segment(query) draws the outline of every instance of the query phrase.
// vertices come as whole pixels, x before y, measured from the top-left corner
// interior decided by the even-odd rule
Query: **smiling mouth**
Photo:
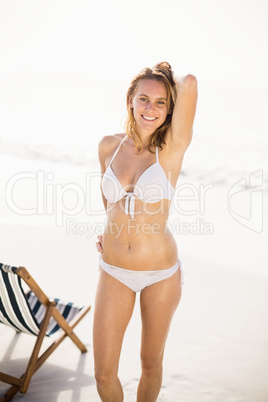
[[[142,118],[147,121],[154,121],[158,118],[157,117],[153,117],[142,115]]]

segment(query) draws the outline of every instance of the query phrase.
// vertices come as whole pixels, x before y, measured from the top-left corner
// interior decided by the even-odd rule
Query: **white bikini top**
[[[111,167],[111,164],[118,152],[121,145],[127,137],[126,135],[120,143],[113,156],[103,176],[102,183],[102,190],[105,197],[110,203],[116,203],[124,197],[126,196],[125,205],[125,215],[131,215],[132,220],[134,218],[135,204],[135,197],[147,203],[154,203],[164,199],[168,199],[172,200],[175,190],[169,180],[168,180],[164,170],[160,164],[158,158],[158,147],[156,147],[156,162],[148,167],[139,178],[136,184],[133,192],[127,192],[123,187],[115,175]]]

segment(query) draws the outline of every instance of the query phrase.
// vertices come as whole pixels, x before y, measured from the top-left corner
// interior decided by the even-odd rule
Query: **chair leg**
[[[76,326],[83,318],[91,309],[91,306],[87,306],[84,310],[77,314],[77,315],[69,324],[70,328],[74,329]],[[81,351],[83,353],[87,352],[87,349],[85,345],[81,342],[82,348],[74,341],[74,342],[76,345]]]
[[[19,387],[14,385],[15,386],[10,387],[5,393],[1,398],[0,396],[0,402],[5,402],[9,401],[18,393],[19,389]]]
[[[56,303],[53,300],[51,303],[50,301],[45,315],[45,316],[41,325],[39,334],[36,341],[33,351],[31,356],[26,370],[22,377],[24,379],[20,388],[20,392],[24,394],[26,393],[32,376],[35,373],[36,369],[36,363],[38,359],[38,355],[44,338],[46,333],[47,327],[54,307]]]
[[[48,347],[38,359],[36,363],[36,372],[40,367],[47,359],[53,352],[62,342],[65,338],[69,336],[64,330],[61,335]],[[88,306],[88,307],[84,309],[79,313],[77,315],[69,324],[69,327],[72,331],[76,326],[90,310],[92,306]],[[83,353],[87,352],[87,349],[85,345],[81,342],[82,347],[78,349]]]
[[[84,345],[73,331],[73,329],[81,320],[88,312],[90,310],[90,306],[84,311],[83,311],[75,317],[73,321],[68,324],[66,321],[58,311],[55,307],[53,314],[54,319],[56,320],[59,325],[64,331],[67,334],[64,336],[69,336],[69,337],[80,350],[83,353],[87,352],[85,345]]]

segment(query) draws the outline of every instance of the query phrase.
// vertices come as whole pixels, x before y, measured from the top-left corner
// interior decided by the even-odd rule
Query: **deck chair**
[[[25,372],[18,378],[0,371],[0,380],[11,385],[4,395],[0,397],[1,402],[10,400],[17,392],[26,393],[32,376],[67,336],[72,340],[82,353],[87,352],[85,345],[79,339],[72,330],[90,310],[91,306],[80,307],[71,303],[65,303],[58,299],[49,299],[28,272],[25,267],[16,267],[5,265],[0,263],[0,322],[13,328],[17,332],[22,332],[31,334],[37,337]],[[59,334],[52,344],[39,357],[39,354],[44,337]],[[22,285],[22,280],[29,286],[29,292],[25,292]]]

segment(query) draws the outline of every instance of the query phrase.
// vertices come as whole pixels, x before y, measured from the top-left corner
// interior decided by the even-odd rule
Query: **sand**
[[[160,402],[266,402],[268,398],[267,374],[268,370],[268,277],[265,273],[264,261],[266,257],[264,247],[267,230],[266,222],[262,234],[252,233],[240,227],[219,209],[219,203],[225,190],[214,188],[208,201],[208,208],[203,218],[214,223],[214,235],[175,234],[186,271],[182,299],[173,321],[165,352],[163,385],[158,400]],[[66,226],[59,227],[55,226],[55,216],[17,216],[8,209],[2,191],[0,238],[2,262],[14,265],[25,265],[47,294],[83,304],[92,303],[92,311],[77,327],[76,333],[88,347],[88,353],[83,356],[69,340],[65,340],[33,377],[26,396],[18,394],[13,400],[62,402],[100,401],[95,387],[92,343],[92,321],[94,306],[94,297],[98,276],[98,254],[95,248],[96,237],[87,233],[66,233]],[[139,297],[133,315],[125,336],[120,363],[120,376],[125,392],[125,402],[134,402],[140,373],[139,350],[140,321],[139,310]],[[16,374],[22,374],[35,338],[23,334],[17,335],[12,330],[1,324],[0,370]],[[24,161],[20,167],[6,161],[6,169],[1,174],[1,189],[4,189],[10,177],[18,171],[54,171],[57,183],[83,183],[84,168],[32,161]],[[30,205],[29,196],[17,188],[16,200]],[[263,261],[262,270],[250,270],[255,253],[260,266]],[[86,215],[83,211],[72,218],[81,223]],[[0,383],[1,394],[7,388],[6,384]],[[94,217],[87,217],[89,222],[94,222]]]

